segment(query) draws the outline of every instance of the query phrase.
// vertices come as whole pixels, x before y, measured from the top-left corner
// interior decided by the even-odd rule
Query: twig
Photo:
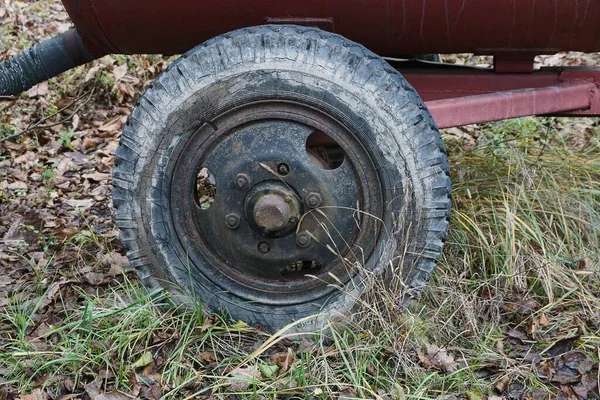
[[[53,113],[52,114],[42,118],[34,124],[30,124],[27,128],[21,131],[16,133],[0,139],[0,143],[14,139],[19,137],[36,129],[46,129],[55,126],[59,125],[70,120],[77,112],[81,110],[85,104],[87,104],[92,97],[95,91],[95,88],[92,88],[87,99],[76,108],[71,115],[55,123],[44,125],[40,125],[49,119],[57,115],[63,111],[69,108],[88,94],[89,93],[84,93],[75,99],[69,104]]]

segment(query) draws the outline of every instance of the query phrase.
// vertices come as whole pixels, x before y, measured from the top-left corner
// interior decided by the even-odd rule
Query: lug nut
[[[284,163],[280,163],[277,168],[278,174],[284,176],[289,174],[290,170],[289,166],[288,165]]]
[[[309,193],[307,197],[306,198],[306,203],[309,207],[314,208],[315,208],[321,205],[322,201],[321,195],[318,193]]]
[[[240,173],[236,175],[235,179],[235,183],[238,188],[243,188],[247,186],[251,183],[250,177],[246,174],[244,173]]]
[[[291,218],[290,216],[289,223],[291,224],[295,224],[298,220],[298,218],[294,216],[292,216]]]
[[[239,215],[235,213],[231,213],[231,214],[226,215],[226,222],[227,226],[231,229],[235,229],[239,227],[240,221],[240,217]]]
[[[304,248],[309,246],[311,242],[311,236],[304,232],[303,233],[299,233],[296,237],[296,243],[298,247],[300,247]]]
[[[261,253],[265,254],[269,252],[270,250],[270,246],[265,242],[260,242],[258,246],[258,249]]]

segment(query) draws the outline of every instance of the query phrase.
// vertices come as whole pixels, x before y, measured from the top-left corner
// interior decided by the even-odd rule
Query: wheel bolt
[[[320,194],[318,193],[309,193],[307,197],[306,198],[306,203],[309,207],[314,208],[318,207],[322,203],[322,199]]]
[[[270,250],[270,246],[265,242],[260,242],[258,246],[258,249],[261,253],[265,254],[269,252]]]
[[[304,232],[303,233],[299,233],[296,237],[296,243],[298,247],[304,248],[309,246],[311,242],[311,236]]]
[[[278,174],[284,176],[289,174],[290,170],[289,166],[288,165],[284,163],[280,163],[277,168]]]
[[[239,227],[240,221],[240,217],[239,215],[235,213],[231,213],[226,216],[226,222],[227,226],[231,229],[235,229]]]
[[[235,183],[238,188],[243,188],[249,185],[251,181],[250,178],[247,174],[243,173],[238,173],[240,174],[237,174],[235,179]]]

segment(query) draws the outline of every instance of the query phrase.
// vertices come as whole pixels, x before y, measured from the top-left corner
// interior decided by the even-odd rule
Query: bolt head
[[[290,170],[289,166],[287,164],[283,163],[281,163],[280,165],[279,163],[277,170],[279,174],[284,176],[289,174]]]
[[[321,195],[318,193],[309,193],[307,197],[306,198],[306,203],[309,207],[314,208],[315,208],[321,205],[322,201]]]
[[[304,233],[299,233],[296,237],[296,242],[297,246],[304,248],[309,246],[311,242],[311,237],[309,234],[302,232]]]
[[[238,188],[243,188],[249,185],[251,181],[250,182],[250,177],[246,174],[244,173],[240,173],[236,175],[235,179],[235,183]]]
[[[226,216],[226,225],[231,229],[235,229],[239,227],[240,221],[240,217],[238,214],[232,213],[227,215]]]
[[[258,249],[261,253],[265,254],[269,252],[270,250],[270,246],[265,242],[260,242],[258,246]]]

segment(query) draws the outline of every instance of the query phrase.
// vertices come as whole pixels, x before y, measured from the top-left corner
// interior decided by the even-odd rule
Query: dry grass
[[[405,310],[401,304],[403,289],[401,276],[388,275],[385,281],[365,275],[375,285],[347,326],[326,336],[268,335],[241,322],[205,315],[201,309],[174,310],[163,293],[146,293],[130,271],[111,274],[104,256],[121,252],[110,217],[109,198],[97,194],[91,208],[84,212],[71,209],[59,200],[71,196],[64,182],[84,182],[90,192],[110,183],[80,178],[99,169],[108,175],[121,120],[149,79],[166,65],[159,57],[107,58],[93,65],[99,69],[85,82],[90,67],[80,68],[50,82],[48,95],[29,99],[26,94],[10,104],[0,104],[0,136],[11,134],[60,109],[63,100],[95,88],[90,102],[81,110],[79,130],[69,120],[51,129],[39,130],[0,148],[0,182],[27,182],[11,187],[0,187],[0,238],[5,236],[18,215],[28,218],[31,211],[45,216],[63,208],[58,217],[67,222],[63,233],[27,222],[28,229],[16,243],[1,243],[0,252],[0,400],[33,393],[58,398],[69,393],[92,400],[109,391],[117,399],[128,398],[116,390],[142,398],[261,398],[336,398],[425,399],[452,396],[473,400],[489,398],[592,398],[597,392],[600,329],[600,127],[595,119],[524,119],[445,131],[453,175],[454,199],[450,236],[439,268],[420,299]],[[8,56],[48,33],[64,28],[54,1],[7,2],[21,14],[1,27]],[[71,152],[90,169],[59,172]],[[44,165],[16,163],[11,154],[45,156]],[[577,356],[578,375],[567,383],[565,361]],[[116,83],[115,70],[127,65],[127,75]],[[28,29],[20,20],[31,20],[37,29]],[[61,115],[53,115],[51,123],[61,122]],[[41,176],[40,180],[31,180],[31,172]],[[101,138],[86,145],[85,138]]]

